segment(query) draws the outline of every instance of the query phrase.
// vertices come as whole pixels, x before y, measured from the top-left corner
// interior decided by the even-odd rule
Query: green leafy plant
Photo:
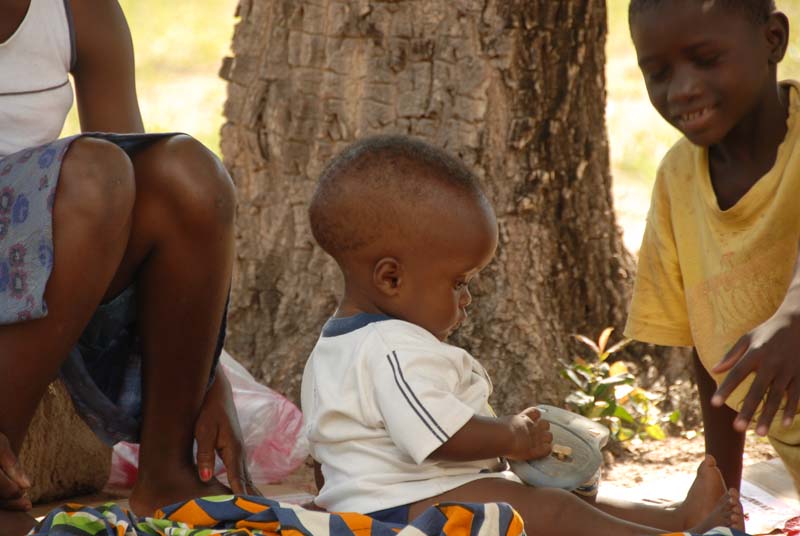
[[[608,363],[608,358],[631,342],[628,338],[609,346],[608,345],[613,328],[608,326],[600,335],[596,342],[583,335],[573,336],[590,349],[593,355],[588,360],[577,355],[570,364],[563,362],[562,375],[572,383],[575,388],[564,401],[571,410],[606,425],[609,429],[613,438],[619,441],[625,441],[636,437],[640,438],[665,439],[665,434],[659,423],[659,414],[654,402],[657,397],[636,385],[636,379],[622,361]],[[672,414],[667,418],[674,422],[679,418],[679,414]]]

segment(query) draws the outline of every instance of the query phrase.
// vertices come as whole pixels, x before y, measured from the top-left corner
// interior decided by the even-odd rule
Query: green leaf
[[[567,369],[563,371],[566,376],[576,385],[581,389],[585,389],[587,384],[586,380],[578,376],[575,371],[570,369]]]
[[[657,424],[650,424],[645,427],[646,434],[652,438],[658,440],[662,440],[666,438],[665,434],[661,427]]]
[[[607,403],[607,406],[603,411],[601,415],[603,417],[609,417],[613,416],[618,406],[616,402],[615,401],[611,401]]]
[[[601,351],[595,342],[583,335],[577,334],[572,335],[578,340],[591,348],[594,353],[600,355]]]
[[[587,382],[594,380],[594,374],[591,368],[585,367],[576,367],[572,370],[581,375]]]
[[[611,397],[609,397],[611,391],[608,385],[601,382],[595,386],[592,394],[596,399],[607,400]]]
[[[608,342],[610,336],[614,329],[613,327],[606,327],[603,331],[598,339],[597,346],[599,350],[598,354],[599,353],[605,353],[605,349]]]
[[[620,427],[617,433],[617,439],[620,441],[626,441],[632,438],[634,434],[634,430],[626,427]]]
[[[631,374],[626,372],[624,373],[602,379],[599,383],[603,385],[612,386],[622,384],[629,384],[633,382],[634,378]]]
[[[679,422],[681,415],[680,410],[674,410],[669,416],[669,422],[676,424]]]
[[[616,375],[626,373],[628,372],[628,368],[626,364],[622,361],[618,361],[611,364],[609,368],[609,374],[613,376]]]
[[[612,354],[620,350],[632,342],[632,339],[623,339],[612,346],[606,350],[606,353],[611,354]]]
[[[594,402],[594,398],[580,391],[573,391],[566,397],[565,402],[572,405],[577,408],[582,412],[584,408],[588,407]]]
[[[635,420],[625,407],[618,405],[614,412],[614,416],[618,418],[622,421],[632,424],[635,424]]]

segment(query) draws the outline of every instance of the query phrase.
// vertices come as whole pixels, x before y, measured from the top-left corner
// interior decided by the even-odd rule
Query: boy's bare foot
[[[146,481],[142,478],[137,482],[132,491],[129,501],[130,508],[137,516],[142,517],[152,516],[157,509],[186,500],[207,496],[232,494],[231,490],[214,478],[206,482],[202,482],[194,472],[188,475],[174,474],[155,480]]]
[[[4,536],[22,536],[27,534],[36,524],[36,520],[26,513],[6,510],[0,510],[0,533]]]
[[[744,518],[742,506],[739,500],[739,493],[735,488],[731,488],[718,500],[715,508],[703,521],[689,529],[691,533],[702,534],[715,527],[724,526],[744,531]]]
[[[726,492],[724,481],[713,456],[707,454],[705,459],[698,468],[696,477],[682,504],[676,509],[676,513],[683,521],[682,528],[688,529],[704,522],[707,517],[718,507],[718,501]]]

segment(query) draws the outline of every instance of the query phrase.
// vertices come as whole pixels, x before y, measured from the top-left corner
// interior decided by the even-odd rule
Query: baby
[[[486,371],[467,351],[444,342],[466,319],[471,299],[468,285],[491,261],[497,248],[498,226],[494,212],[472,173],[456,159],[424,142],[397,136],[364,138],[343,151],[324,169],[310,207],[311,230],[320,246],[335,259],[344,277],[344,291],[335,315],[326,323],[305,368],[302,385],[302,403],[312,455],[322,467],[317,505],[329,510],[364,512],[379,520],[406,523],[432,504],[445,501],[510,503],[522,516],[529,534],[581,534],[591,529],[596,535],[653,534],[688,529],[698,533],[719,525],[742,527],[742,511],[735,490],[726,491],[713,457],[705,459],[683,505],[672,511],[641,505],[599,502],[595,506],[564,490],[524,486],[506,467],[504,458],[526,460],[549,455],[553,435],[533,407],[515,415],[496,417],[487,403],[492,387]]]

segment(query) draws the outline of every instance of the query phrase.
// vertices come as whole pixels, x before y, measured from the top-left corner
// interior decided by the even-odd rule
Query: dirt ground
[[[604,449],[605,460],[602,481],[622,487],[633,487],[642,482],[682,473],[693,473],[704,457],[704,438],[700,433],[690,439],[683,437],[669,437],[660,441],[643,441],[638,444],[630,444],[613,454],[611,449]],[[746,439],[744,464],[748,465],[774,458],[777,454],[767,440],[749,432]]]

